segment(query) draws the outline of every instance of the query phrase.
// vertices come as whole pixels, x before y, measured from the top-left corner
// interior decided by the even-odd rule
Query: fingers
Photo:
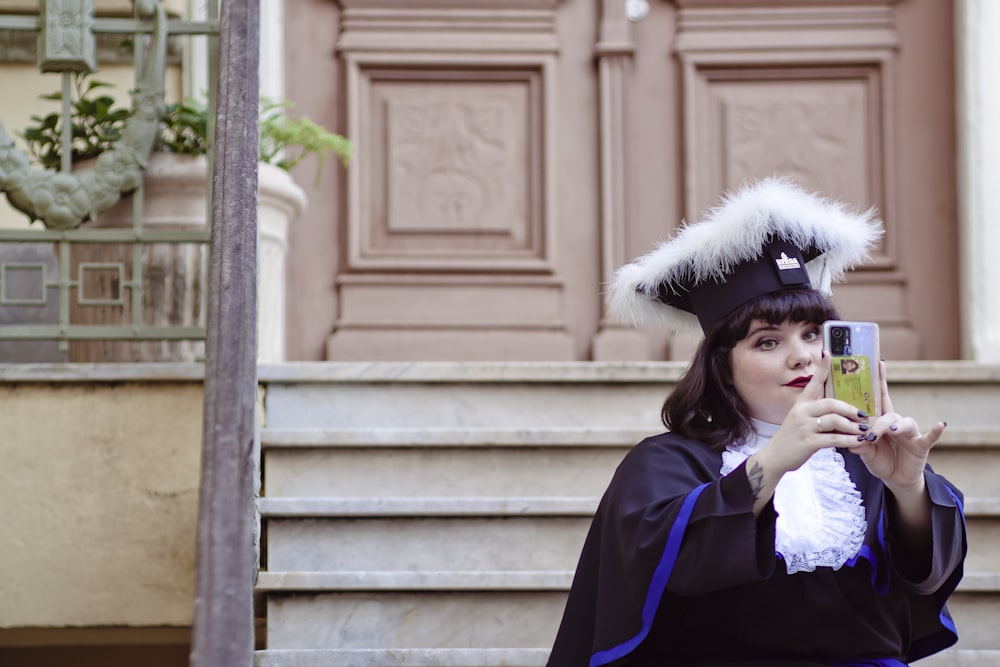
[[[934,424],[927,433],[921,433],[918,423],[912,417],[904,417],[895,413],[886,413],[873,424],[870,432],[878,438],[884,437],[921,441],[921,445],[927,452],[938,443],[948,423],[941,421]]]
[[[857,408],[842,400],[826,397],[825,385],[831,371],[831,358],[825,355],[815,365],[816,369],[810,381],[803,390],[798,400],[799,403],[811,402],[813,405],[808,408],[810,414],[814,417],[830,414],[841,415],[849,420],[855,420],[869,416],[859,412]]]
[[[947,426],[947,422],[941,421],[933,425],[925,436],[928,443],[928,448],[935,446],[942,436],[944,431]]]
[[[831,361],[829,357],[824,354],[822,358],[815,364],[815,370],[813,375],[808,384],[804,387],[801,395],[798,401],[812,401],[820,399],[825,396],[825,383],[829,375],[831,366]]]
[[[870,426],[866,423],[859,422],[856,410],[852,406],[848,406],[853,412],[846,415],[833,412],[827,413],[818,417],[816,421],[818,431],[823,432],[833,432],[855,436],[861,435],[865,435],[870,432]]]
[[[942,421],[935,423],[926,434],[922,434],[916,421],[909,417],[901,417],[893,413],[883,416],[875,425],[879,435],[898,436],[905,438],[923,438],[928,450],[939,441],[948,423]]]
[[[837,415],[853,422],[857,422],[860,420],[867,420],[868,416],[851,404],[841,400],[832,398],[823,398],[813,402],[811,409],[817,417],[830,414]]]
[[[885,362],[880,360],[879,363],[879,371],[881,394],[881,410],[882,414],[892,413],[894,412],[888,390],[886,367]]]

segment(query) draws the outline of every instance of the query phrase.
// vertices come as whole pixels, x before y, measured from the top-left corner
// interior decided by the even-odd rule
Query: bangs
[[[717,344],[729,348],[745,337],[753,320],[762,320],[772,325],[778,325],[788,320],[794,322],[806,322],[819,325],[829,319],[839,319],[836,309],[828,297],[812,289],[797,289],[773,292],[763,295],[740,306],[713,331],[711,336]]]
[[[820,324],[827,320],[836,318],[836,311],[828,298],[813,290],[789,290],[766,294],[748,304],[747,326],[750,320],[757,319],[763,320],[774,326],[788,320],[795,322],[806,322]]]

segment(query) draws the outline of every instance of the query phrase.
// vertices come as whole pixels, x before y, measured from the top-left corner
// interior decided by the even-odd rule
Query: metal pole
[[[254,449],[256,389],[256,313],[259,0],[225,0],[220,17],[218,91],[210,253],[210,289],[208,305],[202,464],[199,514],[197,580],[191,660],[192,667],[251,667],[254,647],[253,586],[256,562],[254,547]]]

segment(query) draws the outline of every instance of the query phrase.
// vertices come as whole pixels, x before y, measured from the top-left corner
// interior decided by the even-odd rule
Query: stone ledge
[[[327,362],[290,362],[278,364],[262,364],[258,366],[259,381],[263,384],[339,383],[618,383],[670,384],[678,381],[686,367],[684,362]],[[0,364],[0,382],[117,381],[135,380],[148,381],[200,380],[204,378],[204,363],[158,363],[69,364]],[[1000,382],[1000,366],[961,361],[889,361],[889,382],[896,384],[942,383],[949,384]]]
[[[279,364],[262,364],[258,366],[259,379],[263,384],[331,383],[603,383],[609,382],[672,383],[679,379],[687,367],[687,362],[290,362]],[[888,375],[891,383],[1000,383],[1000,365],[961,361],[937,361],[888,361]]]
[[[42,383],[63,382],[153,382],[203,381],[205,376],[205,367],[203,363],[188,362],[182,363],[112,363],[90,364],[79,363],[51,364],[0,364],[0,383],[13,382],[23,383],[28,382]]]
[[[631,447],[652,434],[649,430],[636,429],[552,427],[530,428],[436,428],[374,427],[370,428],[345,428],[261,429],[261,444],[263,448],[363,447],[367,448],[392,447],[469,447],[564,446]],[[1000,429],[995,435],[1000,442]]]
[[[259,572],[256,592],[275,593],[298,593],[302,592],[321,593],[345,591],[529,591],[568,591],[574,575],[574,571],[383,571]]]
[[[914,663],[915,667],[1000,667],[1000,650],[948,650]]]
[[[275,519],[337,518],[436,517],[593,516],[599,501],[596,497],[349,497],[262,497],[257,499],[257,505],[262,517]],[[964,507],[966,516],[977,518],[992,518],[1000,516],[1000,498],[988,497],[970,497],[965,499]]]
[[[442,448],[465,447],[536,447],[540,446],[567,447],[631,447],[659,431],[644,429],[571,427],[511,428],[419,427],[283,428],[261,429],[261,444],[265,449],[298,448],[377,448],[438,447]],[[939,444],[943,447],[1000,448],[1000,428],[950,428],[945,431]]]
[[[255,667],[327,667],[334,664],[343,667],[544,667],[550,653],[550,648],[527,648],[523,649],[378,649],[356,650],[280,650],[258,651],[255,656]],[[924,659],[914,664],[923,667],[1000,667],[1000,650],[956,650],[952,649]]]
[[[684,362],[466,362],[294,362],[274,365],[263,364],[257,367],[261,383],[289,384],[302,383],[566,383],[589,382],[596,383],[615,382],[672,383],[678,380],[688,365]]]
[[[992,497],[967,497],[964,502],[964,511],[967,516],[986,518],[993,518],[1000,517],[1000,498]]]
[[[374,498],[258,498],[257,505],[262,517],[299,519],[312,518],[422,517],[474,517],[491,516],[502,517],[525,516],[592,516],[596,510],[599,499],[594,497],[547,497],[531,498],[457,497],[453,498],[435,497],[411,497],[391,498],[378,497]]]
[[[544,667],[550,652],[550,648],[529,648],[525,649],[382,649],[330,650],[270,650],[257,652],[255,656],[255,667],[328,667],[333,664],[342,667]]]
[[[1000,573],[992,572],[966,572],[959,584],[957,590],[964,593],[977,593],[996,594],[1000,593]]]
[[[293,593],[310,592],[319,594],[343,591],[378,591],[382,592],[403,591],[568,591],[574,575],[573,571],[424,571],[377,571],[259,572],[256,588],[257,592],[274,593]],[[1000,573],[976,572],[965,574],[957,589],[959,593],[995,595],[1000,594]]]

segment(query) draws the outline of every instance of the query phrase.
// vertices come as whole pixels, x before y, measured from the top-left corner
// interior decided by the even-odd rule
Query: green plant
[[[167,105],[155,150],[190,155],[202,155],[207,153],[210,145],[208,135],[209,127],[207,109],[204,104],[196,100],[189,98],[181,102]]]
[[[283,112],[292,108],[291,102],[266,99],[261,99],[259,125],[260,161],[289,171],[311,153],[317,160],[316,178],[319,178],[327,156],[331,152],[337,156],[346,167],[352,156],[352,143],[343,136],[330,132],[305,117],[292,118]]]
[[[344,137],[329,131],[305,117],[290,118],[285,112],[293,107],[290,102],[262,98],[259,119],[260,161],[288,171],[310,154],[317,158],[316,178],[320,176],[328,155],[333,152],[346,166],[351,158],[352,143]],[[95,95],[94,90],[110,87],[109,83],[89,78],[89,73],[74,76],[76,98],[71,105],[71,119],[73,136],[71,162],[97,157],[119,139],[131,112],[128,108],[114,106],[116,100],[106,95]],[[208,108],[203,102],[188,97],[183,101],[167,105],[155,149],[187,155],[204,155],[210,148]],[[61,113],[53,112],[44,117],[31,116],[36,125],[26,128],[22,135],[32,155],[46,168],[59,169],[61,162]],[[41,99],[61,101],[61,93],[46,95]]]
[[[110,83],[90,78],[87,73],[77,73],[73,79],[76,95],[70,106],[71,110],[72,162],[97,157],[119,138],[132,111],[128,107],[115,107],[115,98],[94,92],[100,89],[112,87]],[[43,117],[35,115],[30,118],[37,124],[25,129],[22,135],[30,152],[43,167],[50,169],[59,169],[61,164],[62,146],[62,116],[60,112],[52,112]],[[44,95],[40,99],[62,102],[62,92]]]

